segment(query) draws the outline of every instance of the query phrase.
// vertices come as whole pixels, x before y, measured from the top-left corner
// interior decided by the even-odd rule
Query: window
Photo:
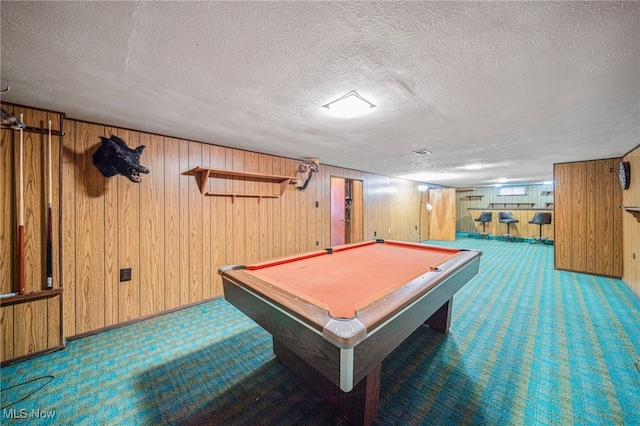
[[[511,186],[507,187],[502,187],[498,188],[498,196],[524,196],[526,195],[525,188],[524,186]]]

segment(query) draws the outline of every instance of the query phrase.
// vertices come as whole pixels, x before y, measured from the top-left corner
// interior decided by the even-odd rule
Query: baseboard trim
[[[56,346],[40,351],[24,355],[6,360],[0,363],[0,367],[4,367],[28,360],[62,350],[66,348],[66,340],[63,344]]]
[[[148,320],[196,306],[222,298],[224,296],[217,296],[210,298],[166,310],[153,314],[119,323],[93,330],[71,336],[66,337],[67,341],[77,340],[109,331],[117,329]]]

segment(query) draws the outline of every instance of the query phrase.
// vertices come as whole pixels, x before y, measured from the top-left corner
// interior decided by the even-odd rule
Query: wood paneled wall
[[[457,220],[456,227],[456,232],[476,232],[476,224],[473,220],[479,216],[474,216],[470,213],[470,209],[488,209],[491,203],[531,203],[534,205],[532,209],[538,211],[547,208],[553,209],[554,200],[553,185],[525,185],[526,196],[498,196],[498,188],[493,186],[489,187],[478,187],[465,191],[456,191],[456,216]],[[504,211],[511,211],[515,214],[514,209],[505,209]],[[528,237],[527,232],[525,232],[521,235]],[[527,221],[532,219],[532,215]],[[494,220],[497,220],[497,214]]]
[[[363,180],[365,189],[363,203],[365,238],[371,238],[378,228],[391,229],[384,237],[416,241],[417,208],[405,211],[403,202],[396,202],[395,198],[412,199],[419,205],[419,195],[415,183],[323,165],[303,192],[290,185],[280,199],[202,197],[193,177],[182,175],[186,170],[199,166],[241,171],[293,176],[300,161],[229,148],[68,120],[64,147],[67,164],[63,169],[65,220],[62,233],[72,238],[65,238],[63,253],[68,273],[65,277],[65,329],[69,336],[83,333],[222,295],[221,281],[217,273],[219,267],[230,264],[245,263],[326,247],[330,244],[329,211],[330,175]],[[105,179],[92,164],[91,155],[98,146],[100,135],[117,134],[131,146],[146,145],[140,162],[151,170],[138,185],[120,176]],[[266,183],[216,179],[209,182],[211,192],[264,193]],[[120,268],[132,268],[132,281],[119,282]]]
[[[23,131],[24,163],[23,169],[25,237],[25,293],[39,298],[28,301],[15,302],[10,299],[2,299],[0,310],[0,340],[2,360],[20,357],[27,354],[40,352],[63,344],[61,298],[59,293],[46,295],[46,263],[48,186],[47,135]],[[3,128],[0,132],[0,231],[0,294],[15,293],[18,289],[17,211],[19,195],[19,159],[20,131]],[[53,131],[61,130],[62,114],[47,111],[3,105],[5,109],[19,119],[22,112],[25,124],[30,127],[47,129],[49,119]],[[53,200],[52,215],[53,229],[59,229],[60,206],[58,201],[60,182],[59,176],[60,136],[52,136],[51,140],[53,169],[52,173]],[[53,256],[53,287],[59,289],[60,265],[59,236],[54,233]]]
[[[300,160],[285,158],[74,120],[65,118],[62,142],[55,166],[61,177],[55,184],[61,210],[61,222],[56,224],[55,232],[59,237],[61,270],[54,275],[62,278],[64,337],[80,335],[220,296],[223,292],[217,268],[230,264],[245,263],[327,247],[330,243],[330,176],[338,176],[362,181],[364,239],[379,238],[418,241],[420,197],[416,182],[320,164],[320,172],[314,175],[305,191],[300,191],[290,184],[281,198],[256,200],[252,198],[205,197],[199,191],[194,178],[182,173],[197,166],[270,174],[294,176]],[[145,145],[140,162],[151,170],[138,185],[121,176],[105,178],[92,163],[92,155],[100,144],[100,137],[111,133],[123,138],[131,148]],[[51,313],[42,314],[13,340],[4,330],[13,328],[2,306],[3,360],[35,351],[24,348],[23,334],[40,336],[57,321]],[[14,220],[3,220],[0,237],[3,257],[0,277],[3,288],[10,288],[14,273],[11,254],[14,247]],[[2,170],[3,217],[13,217],[15,210],[14,158],[7,153],[3,141]],[[264,192],[266,183],[215,179],[210,182],[211,190],[217,192]],[[122,268],[132,268],[132,279],[121,283],[118,276]],[[33,260],[32,274],[40,276],[44,258]],[[26,155],[38,162],[40,152],[30,143]]]
[[[621,158],[558,164],[554,164],[555,202],[555,268],[560,269],[622,278],[622,212],[620,207],[622,200],[622,192],[618,179],[618,165]]]
[[[217,268],[229,264],[251,262],[328,246],[330,241],[330,176],[336,176],[363,181],[364,239],[379,238],[418,241],[421,199],[415,182],[321,164],[306,190],[299,191],[290,185],[280,199],[251,199],[201,196],[193,177],[182,174],[197,166],[293,176],[300,160],[290,159],[62,118],[63,114],[28,108],[4,106],[18,116],[21,111],[28,126],[44,127],[51,117],[55,131],[62,125],[65,137],[53,136],[54,240],[54,288],[63,287],[62,295],[20,303],[2,304],[0,318],[2,361],[54,348],[66,337],[84,334],[223,295]],[[556,165],[556,182],[561,182],[560,195],[556,188],[557,213],[563,212],[560,228],[556,222],[556,251],[573,271],[592,261],[600,270],[583,271],[620,277],[622,258],[618,243],[622,236],[620,192],[615,173],[609,174],[608,167],[617,167],[617,159]],[[27,292],[44,290],[46,181],[45,168],[45,136],[25,132],[25,191],[27,247]],[[18,132],[2,129],[0,145],[0,292],[15,291],[16,261],[17,146]],[[101,137],[112,134],[122,137],[132,147],[146,145],[140,162],[151,170],[138,185],[121,176],[104,178],[91,162]],[[639,294],[640,269],[632,254],[639,256],[640,225],[632,215],[625,214],[624,279]],[[211,191],[264,192],[268,183],[227,180],[212,180]],[[625,191],[624,205],[640,205],[638,174],[632,174],[631,191]],[[119,282],[119,270],[132,268],[132,281]],[[633,170],[640,169],[638,149],[628,155]],[[474,226],[467,209],[474,201],[460,203]],[[558,251],[558,231],[566,240]]]
[[[640,215],[636,215],[626,212],[622,212],[623,241],[623,280],[640,298]],[[628,190],[622,191],[622,205],[636,207],[640,207],[640,146],[639,146],[623,157],[623,161],[630,161],[631,173],[631,182]]]

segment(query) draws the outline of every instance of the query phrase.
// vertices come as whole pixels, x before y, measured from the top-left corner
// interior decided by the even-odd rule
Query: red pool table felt
[[[246,269],[255,277],[326,309],[333,318],[352,318],[356,316],[356,311],[425,273],[456,256],[460,250],[412,243],[386,241],[382,244],[371,241],[335,247],[329,251],[324,250],[257,263],[246,265]]]

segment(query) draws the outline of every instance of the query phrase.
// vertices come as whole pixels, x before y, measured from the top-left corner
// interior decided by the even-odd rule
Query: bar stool
[[[478,234],[480,238],[487,238],[488,240],[489,235],[490,234],[486,232],[486,223],[492,222],[492,216],[493,212],[482,212],[480,216],[474,220],[482,223],[482,232],[479,232]]]
[[[514,239],[515,235],[511,234],[510,231],[510,224],[519,222],[512,214],[511,212],[499,212],[499,222],[508,224],[507,225],[507,233],[502,235],[506,238],[507,241],[514,241]]]
[[[533,236],[532,244],[546,244],[547,237],[542,237],[542,226],[551,224],[551,213],[535,212],[533,219],[528,223],[535,224],[539,225],[539,236]]]

